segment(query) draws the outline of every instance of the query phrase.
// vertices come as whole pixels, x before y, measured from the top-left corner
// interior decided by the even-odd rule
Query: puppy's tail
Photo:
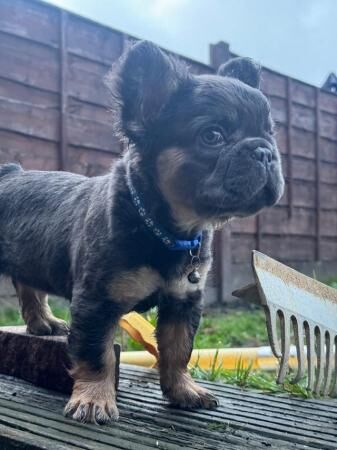
[[[4,164],[0,165],[0,177],[10,174],[14,172],[19,172],[23,170],[20,164],[14,163],[6,163],[8,164]]]

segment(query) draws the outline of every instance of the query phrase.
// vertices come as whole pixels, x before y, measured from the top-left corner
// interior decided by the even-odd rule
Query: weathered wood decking
[[[48,450],[83,449],[91,450],[114,449],[135,449],[139,450],[154,449],[235,449],[239,450],[252,449],[337,449],[337,400],[304,400],[283,398],[241,390],[235,387],[214,383],[202,383],[212,389],[220,398],[221,406],[215,411],[188,412],[167,407],[166,402],[162,399],[155,371],[124,365],[121,369],[121,374],[118,401],[121,417],[119,422],[108,426],[101,427],[79,424],[62,416],[62,410],[66,401],[66,396],[39,388],[25,382],[9,377],[0,375],[0,450],[20,449],[31,450],[44,449]]]

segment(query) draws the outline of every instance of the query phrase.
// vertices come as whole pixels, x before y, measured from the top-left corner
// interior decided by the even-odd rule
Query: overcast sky
[[[138,37],[151,40],[168,49],[203,62],[208,62],[208,45],[222,40],[230,43],[231,50],[237,54],[253,57],[266,66],[291,76],[320,86],[331,71],[337,71],[337,0],[49,0],[50,2],[87,17]]]

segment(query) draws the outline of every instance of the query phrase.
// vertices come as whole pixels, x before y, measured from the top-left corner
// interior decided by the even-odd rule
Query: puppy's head
[[[112,73],[110,87],[114,98],[115,121],[121,134],[135,144],[132,151],[136,153],[145,175],[155,183],[170,206],[173,216],[181,228],[193,228],[205,223],[220,222],[234,216],[244,216],[253,214],[265,207],[274,205],[281,197],[284,185],[279,154],[273,135],[273,124],[268,101],[259,89],[260,67],[248,58],[237,58],[220,67],[216,75],[192,75],[181,62],[165,54],[156,46],[148,42],[139,42],[128,50]]]

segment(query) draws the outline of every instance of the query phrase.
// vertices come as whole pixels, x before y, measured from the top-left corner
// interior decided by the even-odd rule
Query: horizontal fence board
[[[100,61],[106,64],[110,64],[114,60],[121,54],[123,46],[123,34],[78,16],[69,14],[68,21],[67,34],[66,38],[69,52],[91,59]]]
[[[315,261],[315,254],[316,242],[314,238],[299,236],[269,236],[265,235],[261,240],[260,251],[272,257],[286,261]]]
[[[320,142],[320,152],[321,160],[337,163],[337,142],[335,142],[322,138],[321,138],[319,142]]]
[[[337,116],[327,112],[321,111],[320,116],[320,122],[321,136],[324,137],[337,141]]]
[[[282,75],[269,70],[263,67],[261,75],[261,88],[264,93],[268,95],[278,96],[286,99],[286,78]]]
[[[286,81],[287,77],[283,74],[277,73],[266,68],[263,68],[261,78],[261,90],[268,96],[279,97],[285,99],[287,98],[287,94]],[[290,78],[290,90],[292,98],[292,102],[304,105],[311,108],[315,108],[315,87],[299,80]],[[320,95],[320,109],[323,111],[329,112],[333,114],[337,114],[337,99],[332,95],[321,90]]]
[[[91,150],[83,148],[75,147],[70,146],[68,156],[68,171],[79,173],[88,176],[100,175],[108,173],[110,168],[113,163],[118,157],[117,155],[101,152]]]
[[[302,181],[294,180],[293,201],[294,206],[305,207],[316,208],[316,187],[315,183]]]
[[[293,155],[292,162],[292,173],[293,179],[299,180],[312,181],[316,181],[316,164],[315,160],[311,160],[297,157]],[[337,185],[337,164],[325,161],[321,161],[320,166],[321,171],[320,176],[320,181],[329,184]],[[284,176],[287,177],[288,175],[288,159],[287,155],[282,155],[282,168]]]
[[[320,214],[320,228],[321,234],[322,236],[337,237],[337,210],[325,211],[327,210],[322,210]]]
[[[38,139],[22,135],[12,132],[0,130],[0,163],[16,162],[20,162],[25,169],[50,170],[57,170],[58,166],[58,144],[56,143]]]
[[[320,95],[320,108],[325,111],[327,111],[333,114],[337,114],[337,99],[336,95],[329,94],[321,90]]]
[[[18,102],[28,103],[32,105],[57,109],[59,108],[59,95],[55,93],[50,92],[38,89],[4,78],[0,78],[0,98],[5,99],[15,100]]]
[[[323,238],[321,241],[321,259],[324,261],[336,261],[337,259],[337,243],[336,239],[332,239],[328,240]]]
[[[102,64],[86,60],[69,54],[69,62],[67,76],[67,85],[68,95],[80,99],[80,100],[104,106],[108,105],[109,101],[108,90],[104,83],[104,78],[107,74],[110,66],[102,65]]]
[[[83,102],[75,98],[69,97],[68,99],[67,112],[72,115],[104,124],[109,126],[111,132],[112,129],[112,115],[107,106],[102,106],[94,105],[89,103]]]
[[[320,174],[320,178],[322,182],[329,184],[337,185],[337,163],[333,164],[330,162],[321,162],[320,165],[320,170],[321,170]]]
[[[233,233],[231,237],[231,244],[230,242],[231,247],[232,261],[234,263],[246,263],[251,261],[251,251],[256,248],[256,239],[255,235],[248,235]]]
[[[256,217],[252,216],[251,217],[241,218],[237,218],[232,221],[230,225],[232,232],[239,233],[255,233],[256,231]]]
[[[279,236],[263,235],[260,242],[260,251],[267,254],[271,257],[285,261],[315,261],[315,248],[316,242],[313,237],[298,236]],[[232,257],[232,261],[234,264],[241,263],[248,263],[251,258],[251,251],[256,248],[256,240],[254,235],[245,235],[233,234],[231,239]]]
[[[315,87],[304,83],[298,80],[291,79],[290,86],[290,91],[292,102],[297,103],[313,108],[315,107]]]
[[[261,233],[288,235],[292,235],[315,236],[315,226],[316,214],[315,210],[311,210],[302,208],[293,208],[293,214],[290,218],[288,215],[288,208],[284,207],[277,207],[279,208],[267,209],[260,214],[260,227]]]
[[[30,41],[6,34],[0,32],[0,76],[32,86],[42,89],[49,90],[53,92],[58,92],[59,88],[59,71],[58,50],[40,45]]]
[[[32,105],[4,100],[0,98],[0,128],[25,134],[33,137],[37,137],[55,141],[59,140],[59,111],[53,109],[36,107]]]
[[[303,105],[292,104],[291,110],[292,118],[292,125],[307,131],[315,132],[315,112],[314,110]]]
[[[292,150],[293,155],[306,157],[309,158],[315,158],[315,137],[314,133],[299,129],[293,128],[290,134],[291,138]]]
[[[55,47],[59,45],[59,10],[41,2],[31,2],[23,0],[0,0],[0,30],[25,38],[34,40],[46,45],[50,45]]]
[[[111,125],[93,121],[94,120],[84,119],[78,116],[69,114],[67,120],[67,132],[69,144],[76,146],[87,148],[100,149],[112,152],[113,153],[119,153],[121,148],[118,139],[113,135]]]
[[[320,187],[320,198],[321,206],[322,208],[331,209],[337,209],[337,190],[336,186],[330,185],[323,183],[322,183]]]
[[[315,134],[298,128],[291,128],[290,134],[292,149],[292,155],[299,156],[310,159],[315,159]],[[285,124],[276,124],[276,140],[278,144],[279,149],[282,154],[288,154],[287,141],[287,129]]]
[[[312,181],[316,180],[316,165],[315,160],[304,159],[293,156],[292,161],[292,173],[293,179]],[[289,167],[288,166],[288,155],[282,155],[282,168],[284,176],[286,177],[289,175],[288,172]]]
[[[293,103],[291,107],[292,126],[301,130],[313,133],[316,131],[315,109],[302,105]],[[332,140],[337,141],[337,121],[335,115],[321,110],[320,117],[320,126],[321,130],[320,134],[321,136]],[[271,112],[278,129],[287,124],[287,117],[286,100],[275,97],[270,97],[271,107]],[[291,129],[291,135],[297,132],[293,129]]]

